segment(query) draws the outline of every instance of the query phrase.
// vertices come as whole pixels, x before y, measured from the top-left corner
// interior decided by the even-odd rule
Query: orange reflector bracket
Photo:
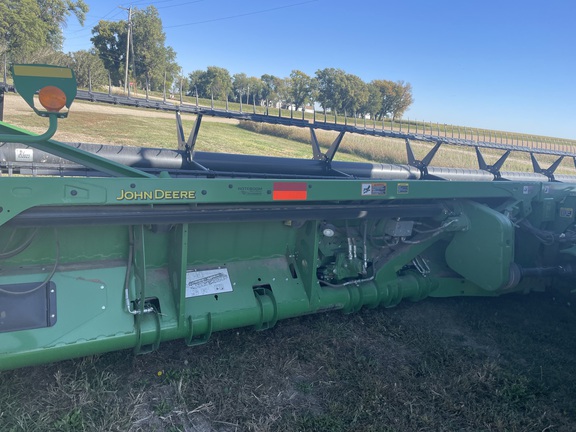
[[[16,64],[11,66],[11,69],[15,87],[17,91],[33,110],[39,115],[44,117],[51,116],[56,116],[60,118],[66,117],[77,92],[75,75],[72,69],[58,66],[30,64],[20,65]],[[38,101],[45,111],[37,109],[37,105]],[[35,104],[35,94],[38,93],[38,100]],[[65,106],[69,110],[61,111]]]

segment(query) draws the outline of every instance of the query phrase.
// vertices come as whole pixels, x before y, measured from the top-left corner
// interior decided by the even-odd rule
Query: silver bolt
[[[335,231],[333,229],[329,228],[325,228],[323,231],[323,235],[326,237],[333,237],[335,235]]]

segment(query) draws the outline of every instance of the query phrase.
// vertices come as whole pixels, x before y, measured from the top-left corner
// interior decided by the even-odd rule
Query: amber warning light
[[[66,96],[64,92],[59,88],[54,86],[45,86],[40,90],[38,95],[40,104],[49,112],[59,112],[66,104]]]

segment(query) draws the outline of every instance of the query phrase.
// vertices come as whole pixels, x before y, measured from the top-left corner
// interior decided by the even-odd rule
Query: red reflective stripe
[[[307,191],[305,190],[303,191],[274,191],[273,194],[273,200],[306,200],[307,198]]]
[[[273,184],[273,200],[307,200],[307,183],[303,182],[278,182]]]

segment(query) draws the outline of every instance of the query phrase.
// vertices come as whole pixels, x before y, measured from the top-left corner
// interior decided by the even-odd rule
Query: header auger
[[[393,130],[364,129],[355,126],[160,103],[79,91],[77,98],[198,114],[191,136],[187,140],[178,121],[178,150],[169,150],[81,144],[68,145],[0,122],[0,191],[0,370],[129,348],[140,354],[156,349],[163,340],[183,339],[188,346],[207,342],[213,332],[245,326],[266,330],[286,318],[336,309],[349,313],[365,307],[393,306],[405,299],[416,301],[431,296],[496,296],[512,292],[541,290],[553,285],[570,287],[573,282],[576,244],[576,176],[554,174],[563,157],[576,157],[576,153]],[[202,117],[210,115],[310,128],[313,154],[309,160],[198,152],[194,148]],[[16,88],[35,110],[34,93],[47,86],[59,88],[66,97],[52,96],[42,115],[57,119],[59,106],[71,108],[73,75],[68,69],[34,65],[15,65],[13,71]],[[334,161],[344,133],[360,133],[405,139],[408,158],[407,165]],[[479,169],[473,170],[435,167],[430,164],[440,145],[470,146],[478,153]],[[510,152],[527,151],[532,155],[534,174],[501,171]],[[314,134],[317,128],[340,132],[328,150],[323,153]],[[415,159],[411,141],[431,142],[434,148],[421,160]],[[491,166],[482,157],[482,148],[499,148],[503,155]],[[537,154],[552,154],[559,158],[548,169],[540,168]]]

